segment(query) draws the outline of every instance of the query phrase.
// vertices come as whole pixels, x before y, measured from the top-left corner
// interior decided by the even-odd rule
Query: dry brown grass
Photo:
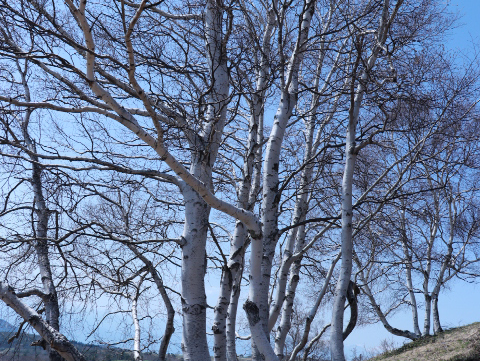
[[[446,331],[437,336],[428,337],[409,343],[398,349],[373,358],[371,361],[467,361],[480,361],[480,323],[475,323],[470,325]]]

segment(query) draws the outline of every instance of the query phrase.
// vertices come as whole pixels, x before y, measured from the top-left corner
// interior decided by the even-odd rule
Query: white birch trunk
[[[336,286],[332,318],[331,345],[331,350],[332,360],[337,361],[344,361],[343,344],[343,319],[347,288],[350,281],[352,266],[353,238],[352,240],[353,231],[352,220],[353,215],[352,200],[352,194],[353,176],[356,158],[355,147],[355,131],[358,118],[358,114],[353,113],[350,118],[347,131],[346,144],[346,160],[342,186],[342,218],[341,249],[342,255],[340,275]],[[359,102],[361,102],[361,97],[358,98]]]
[[[214,339],[214,345],[213,349],[214,353],[214,360],[223,361],[227,360],[227,337],[226,333],[227,325],[227,312],[230,302],[230,296],[232,291],[233,281],[233,276],[227,264],[222,267],[222,272],[220,284],[220,291],[217,303],[214,309],[214,320],[212,328]]]
[[[436,295],[432,300],[432,305],[433,325],[433,329],[434,335],[438,335],[439,333],[443,332],[443,329],[441,325],[439,313],[438,304],[438,295]]]
[[[252,332],[252,341],[254,346],[252,354],[253,360],[258,360],[262,356],[256,351],[255,346],[264,350],[269,349],[269,353],[274,354],[268,341],[268,298],[273,256],[278,238],[278,189],[279,181],[278,177],[280,153],[287,123],[297,102],[298,74],[303,57],[304,50],[315,6],[315,1],[307,0],[304,5],[304,11],[301,17],[300,33],[293,53],[290,59],[286,73],[280,101],[269,138],[267,144],[264,167],[261,215],[263,239],[263,245],[257,241],[252,242],[250,267],[251,267],[249,300],[258,308],[259,321],[255,323],[255,329],[263,328],[265,337],[257,338],[259,332]],[[252,310],[253,306],[246,309]],[[261,347],[258,342],[262,343]]]
[[[282,307],[281,321],[276,333],[275,344],[275,352],[281,360],[284,356],[283,352],[286,338],[291,326],[291,318],[295,295],[295,291],[299,281],[299,275],[302,257],[292,259],[294,246],[296,255],[301,251],[305,243],[305,226],[299,227],[294,227],[289,234],[281,265],[276,295],[270,307],[268,329],[272,331]],[[327,85],[337,68],[341,52],[339,52],[330,72],[325,81],[323,88],[319,92],[320,77],[325,55],[324,48],[325,41],[322,41],[320,49],[316,70],[313,90],[315,94],[312,99],[306,124],[306,139],[305,152],[303,161],[305,166],[301,174],[300,185],[297,196],[291,225],[294,226],[305,219],[308,208],[309,189],[313,171],[312,157],[319,147],[324,126],[329,123],[334,114],[339,97],[335,99],[331,115],[326,117],[320,128],[314,141],[316,117],[320,96],[326,89]],[[324,34],[328,30],[335,8],[335,4],[333,0],[323,28]],[[288,272],[290,276],[286,292]]]
[[[335,292],[332,314],[332,328],[331,333],[330,346],[332,361],[345,361],[343,346],[343,330],[344,308],[347,290],[350,280],[352,268],[353,238],[353,227],[352,222],[353,214],[352,199],[353,183],[353,178],[357,153],[355,140],[356,136],[356,128],[358,121],[360,110],[368,79],[368,75],[374,66],[378,56],[386,40],[388,32],[388,26],[393,22],[393,17],[401,4],[401,1],[398,2],[395,11],[389,20],[389,0],[385,0],[377,34],[377,41],[366,63],[366,67],[362,72],[349,112],[349,119],[347,127],[345,154],[346,159],[342,184],[342,213],[341,220],[342,224],[341,241],[341,247],[342,257],[340,273]]]
[[[210,360],[206,336],[206,301],[204,281],[206,270],[206,242],[210,208],[201,196],[192,188],[185,186],[182,192],[185,198],[185,224],[183,236],[186,240],[186,244],[182,249],[182,299],[184,360]],[[206,49],[212,90],[207,111],[207,121],[201,135],[206,146],[192,152],[192,163],[190,172],[206,186],[212,190],[212,168],[216,158],[226,118],[229,83],[227,68],[227,57],[222,28],[223,9],[216,1],[210,0],[206,2],[205,15],[205,33]],[[194,149],[200,147],[196,143]],[[219,330],[225,332],[220,325]]]
[[[290,274],[287,291],[283,303],[281,319],[280,323],[277,329],[275,340],[275,352],[279,360],[283,360],[284,356],[285,341],[291,326],[291,319],[296,289],[300,278],[301,257],[294,261],[290,268]],[[305,225],[299,227],[298,234],[298,238],[295,253],[298,253],[303,247],[306,235],[305,232]]]
[[[133,298],[132,301],[132,310],[131,308],[132,317],[134,325],[134,344],[133,351],[134,361],[142,361],[143,359],[141,355],[141,345],[140,347],[141,333],[140,324],[138,319],[137,304],[137,298]]]
[[[435,336],[436,335],[441,332],[443,332],[443,328],[441,326],[438,305],[438,299],[441,287],[444,283],[445,272],[449,267],[452,258],[453,252],[453,246],[457,216],[457,209],[455,204],[455,200],[446,193],[446,197],[450,199],[448,200],[449,227],[449,239],[447,245],[447,251],[442,262],[435,286],[431,294],[432,298],[433,331]]]
[[[424,294],[424,306],[425,310],[424,319],[424,324],[423,329],[422,336],[428,336],[430,333],[430,329],[431,309],[431,296],[427,293],[428,294]]]
[[[430,237],[427,241],[427,245],[426,266],[423,272],[423,284],[424,306],[425,310],[424,317],[424,323],[423,327],[422,336],[426,336],[430,334],[431,322],[431,303],[432,297],[429,291],[429,285],[431,273],[432,265],[432,253],[433,247],[438,229],[438,221],[437,217],[440,217],[438,206],[438,200],[435,196],[435,202],[436,216],[430,232]]]
[[[303,227],[295,227],[289,232],[283,256],[277,283],[276,294],[270,306],[270,310],[268,324],[268,331],[272,330],[276,322],[285,299],[286,290],[287,284],[288,274],[299,267],[301,259],[298,259],[294,262],[299,266],[293,266],[291,259],[295,248],[295,254],[302,250],[305,240],[305,228]],[[304,220],[307,212],[308,204],[308,188],[311,178],[312,170],[312,166],[307,166],[302,172],[299,190],[299,195],[297,196],[291,224],[293,226]],[[314,128],[313,122],[307,122],[306,147],[304,161],[305,163],[311,158]],[[276,345],[276,354],[279,355],[277,348],[281,345]]]
[[[222,277],[219,298],[215,310],[214,327],[214,359],[236,361],[236,320],[241,281],[243,270],[247,236],[247,230],[243,222],[237,221],[230,246],[230,253],[228,263],[222,271]],[[257,76],[257,94],[254,94],[251,106],[251,115],[249,123],[249,130],[247,144],[247,153],[244,159],[243,172],[244,176],[238,187],[238,207],[251,211],[253,208],[259,186],[259,177],[260,171],[256,165],[260,164],[262,152],[261,145],[263,137],[263,112],[264,92],[267,73],[266,64],[261,64],[260,70]],[[273,24],[268,24],[264,40],[269,42],[263,47],[269,51],[269,43]],[[268,56],[268,52],[262,56]]]
[[[240,244],[236,244],[235,247],[231,247],[230,259],[232,263],[229,267],[232,277],[232,283],[227,313],[226,328],[226,357],[228,361],[237,361],[236,342],[236,322],[241,285],[245,256],[245,250],[247,246],[245,243],[247,236],[245,226],[240,222],[237,223],[234,235],[234,243],[236,243],[235,238],[238,238],[238,243],[243,242],[240,249]]]
[[[185,222],[183,236],[185,240],[185,244],[182,248],[182,289],[183,339],[182,345],[183,355],[185,360],[198,360],[209,361],[210,359],[206,335],[206,300],[204,279],[206,271],[206,253],[205,255],[208,224],[208,220],[210,209],[208,206],[194,190],[187,186],[185,186],[182,192],[185,200]]]
[[[410,306],[412,314],[412,321],[414,329],[415,334],[419,336],[421,335],[420,328],[419,329],[418,310],[417,306],[416,297],[413,289],[412,272],[412,259],[407,249],[406,257],[407,256],[406,263],[407,261],[406,269],[406,273],[407,287],[410,299]]]
[[[410,299],[410,308],[411,308],[414,331],[416,335],[421,336],[421,332],[419,327],[418,314],[418,310],[417,306],[416,297],[413,289],[412,270],[413,265],[412,256],[410,252],[410,248],[408,242],[406,230],[405,210],[403,210],[401,219],[402,225],[402,230],[401,239],[403,252],[404,252],[406,268],[406,284]]]

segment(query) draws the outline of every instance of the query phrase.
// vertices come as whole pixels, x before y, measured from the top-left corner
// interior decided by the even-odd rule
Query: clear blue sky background
[[[447,327],[454,327],[480,321],[480,285],[470,284],[459,281],[452,281],[451,289],[442,291],[439,300],[440,315],[442,326]],[[480,0],[456,0],[446,1],[444,5],[448,5],[448,10],[461,16],[457,23],[457,27],[449,32],[446,48],[460,55],[459,61],[463,61],[465,56],[472,57],[475,49],[480,52]],[[392,340],[398,345],[402,345],[407,339],[390,335],[379,322],[378,324],[356,328],[345,342],[346,355],[351,357],[354,347],[359,354],[377,348],[383,339]],[[412,330],[411,312],[407,310],[392,317],[391,322],[392,327]],[[420,327],[423,322],[423,314],[419,314]]]

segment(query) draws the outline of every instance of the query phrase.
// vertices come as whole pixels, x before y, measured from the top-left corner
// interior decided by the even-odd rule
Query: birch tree
[[[476,221],[469,217],[467,234],[455,229],[459,227],[457,211],[466,212],[476,201],[476,175],[471,166],[477,162],[471,133],[477,127],[473,105],[477,101],[469,97],[472,80],[477,77],[476,72],[471,68],[459,77],[450,78],[448,83],[453,87],[443,93],[445,97],[431,98],[420,106],[412,104],[413,113],[406,115],[408,121],[416,121],[412,116],[420,116],[427,121],[416,129],[426,126],[427,133],[418,132],[413,134],[413,139],[424,139],[416,164],[408,173],[397,192],[398,200],[385,206],[375,221],[369,225],[367,233],[360,238],[369,238],[367,248],[363,243],[355,257],[358,268],[364,270],[357,274],[364,284],[363,288],[374,313],[389,332],[399,336],[416,339],[430,334],[432,316],[434,320],[433,332],[436,334],[442,330],[439,318],[438,296],[445,283],[462,273],[462,267],[467,267],[463,272],[475,274],[476,246],[470,242],[476,237]],[[403,305],[408,305],[412,315],[412,330],[399,330],[388,322],[388,315]],[[461,267],[449,270],[452,258],[457,258]],[[383,265],[382,270],[366,260],[365,255]],[[422,307],[424,312],[424,323],[421,330],[419,319]],[[447,84],[436,79],[431,90],[437,92],[436,84]],[[468,193],[468,201],[461,195],[462,191]],[[370,283],[374,277],[377,281],[376,287]],[[384,296],[388,288],[391,298]],[[434,72],[438,71],[439,61]],[[465,271],[471,266],[471,271]],[[423,300],[417,298],[423,295]]]
[[[340,262],[332,319],[330,348],[333,360],[343,360],[344,329],[343,321],[346,298],[350,299],[354,237],[381,211],[373,195],[388,202],[397,192],[426,141],[422,138],[409,145],[414,157],[403,153],[374,175],[373,181],[356,196],[353,182],[362,178],[358,173],[357,157],[378,143],[390,158],[396,145],[388,137],[403,140],[389,111],[400,105],[394,95],[409,86],[403,61],[416,58],[411,48],[427,44],[429,30],[439,35],[443,28],[434,22],[435,2],[373,1],[222,1],[184,2],[168,1],[51,1],[23,0],[12,4],[2,0],[0,12],[2,62],[29,61],[33,93],[7,91],[0,99],[6,110],[34,112],[46,117],[41,126],[51,132],[36,151],[5,137],[6,144],[65,174],[71,193],[78,193],[78,205],[62,210],[79,230],[66,259],[85,281],[89,270],[96,274],[95,287],[130,302],[133,320],[141,298],[118,289],[143,277],[142,285],[152,284],[167,310],[168,320],[159,357],[164,357],[173,326],[173,309],[168,296],[178,291],[182,318],[182,350],[185,360],[210,360],[206,333],[212,328],[214,343],[214,359],[236,361],[236,323],[244,269],[248,269],[248,298],[243,305],[251,332],[253,360],[293,359],[306,344],[305,356],[322,333],[307,345],[311,324]],[[289,356],[284,353],[301,272],[306,268],[301,259],[316,256],[320,265],[333,262],[325,273],[324,283],[307,318],[301,341]],[[218,300],[213,310],[213,325],[208,325],[205,280],[212,255],[207,253],[210,239],[222,262]],[[175,291],[161,277],[164,270],[161,259],[180,267],[181,283]],[[149,200],[139,213],[130,213],[135,199],[123,200],[136,193]],[[216,228],[231,234],[228,249],[219,243]],[[141,358],[138,335],[135,331],[135,355]],[[94,268],[86,259],[90,253],[99,259]],[[140,331],[141,323],[133,321],[134,329]],[[87,284],[76,285],[86,293]],[[275,329],[273,347],[269,335]],[[109,268],[102,268],[102,261],[109,262]],[[104,249],[94,243],[104,241]]]
[[[11,190],[5,194],[5,201],[1,216],[6,224],[10,224],[12,217],[26,217],[27,224],[30,223],[25,230],[21,228],[11,228],[9,234],[2,238],[2,245],[6,253],[15,248],[15,242],[28,253],[31,247],[35,253],[34,267],[38,269],[38,275],[41,281],[41,286],[32,279],[28,280],[30,287],[15,295],[20,298],[35,297],[40,298],[44,313],[46,322],[54,332],[58,332],[60,328],[60,306],[56,286],[57,281],[51,265],[52,239],[58,240],[58,216],[56,236],[52,235],[50,224],[56,212],[53,204],[46,199],[53,194],[46,189],[46,178],[43,173],[44,168],[40,159],[37,155],[37,141],[32,135],[32,108],[25,111],[11,114],[4,114],[2,131],[4,132],[3,137],[12,139],[17,143],[21,143],[26,152],[19,156],[20,162],[11,161],[9,169],[16,180],[6,178],[6,182],[14,181],[13,188],[26,188],[26,192],[31,195],[30,200],[25,200],[21,203],[16,203],[15,198],[9,199],[12,194]],[[16,59],[14,63],[16,70],[11,76],[15,76],[19,79],[18,84],[22,89],[26,102],[30,101],[30,87],[28,82],[29,72],[29,62]],[[50,360],[61,360],[60,354],[49,344],[40,343],[48,351]],[[5,290],[8,294],[8,285],[4,285]],[[22,166],[25,173],[21,176]],[[8,274],[9,270],[3,273]]]

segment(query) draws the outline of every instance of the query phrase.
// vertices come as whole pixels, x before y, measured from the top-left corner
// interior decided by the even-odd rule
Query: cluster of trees
[[[125,342],[131,346],[136,360],[142,360],[142,351],[158,347],[159,358],[165,361],[171,336],[181,328],[184,360],[237,360],[238,328],[246,318],[253,360],[292,360],[320,357],[318,345],[328,334],[331,360],[344,361],[343,342],[358,322],[381,321],[388,331],[414,340],[429,333],[442,331],[438,306],[439,293],[452,278],[476,278],[479,256],[479,134],[478,91],[480,68],[476,58],[463,63],[443,49],[442,41],[455,20],[439,0],[237,0],[109,0],[0,0],[0,121],[1,189],[0,234],[1,262],[0,299],[37,332],[52,361],[86,359],[63,335],[68,313],[93,311],[100,316],[92,332],[111,315],[121,314],[132,330]],[[412,310],[412,330],[401,330],[390,324],[390,315],[403,306]],[[206,279],[219,281],[217,305],[206,304]],[[314,318],[321,308],[331,310],[331,321],[323,325]],[[418,319],[420,310],[426,311],[422,331]],[[212,333],[213,350],[208,350],[207,333]],[[100,311],[107,299],[109,313]],[[307,298],[297,296],[308,289]]]

